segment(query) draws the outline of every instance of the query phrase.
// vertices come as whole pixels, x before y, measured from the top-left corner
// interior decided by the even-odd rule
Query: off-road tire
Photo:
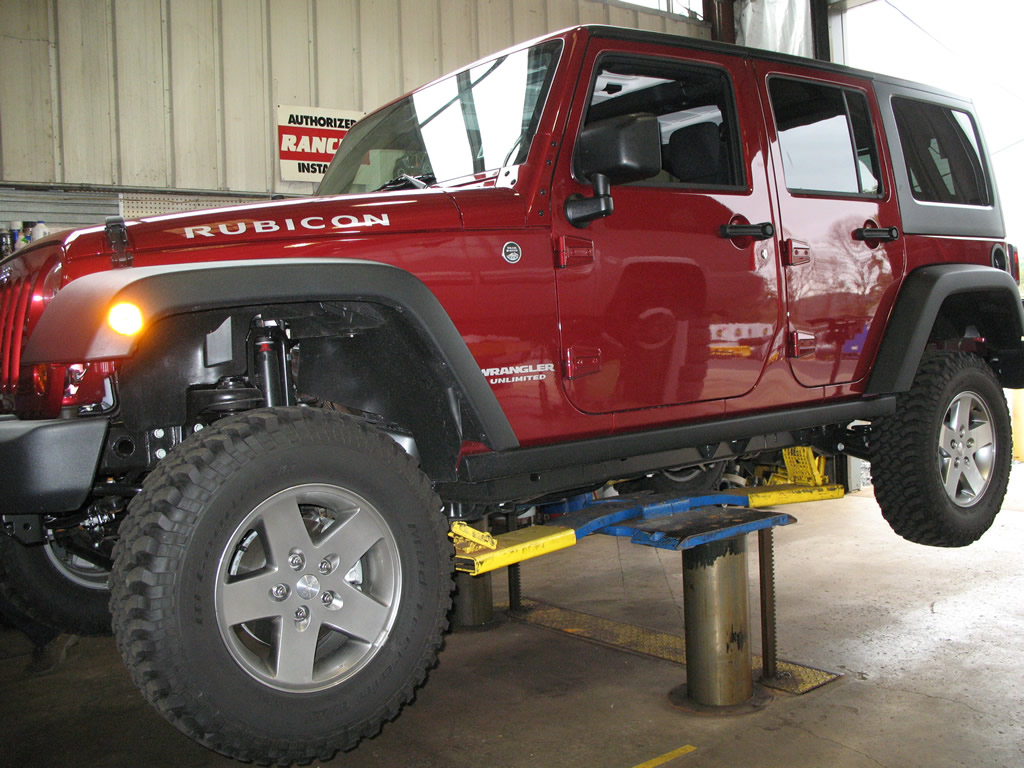
[[[990,367],[977,355],[958,352],[933,352],[925,356],[910,391],[898,395],[895,414],[875,422],[872,431],[873,450],[872,471],[875,495],[884,517],[896,533],[912,542],[941,547],[962,547],[974,542],[991,526],[1001,506],[1009,478],[1012,450],[1010,420],[1003,392]],[[984,464],[984,481],[976,481],[977,490],[965,484],[958,493],[955,478],[948,492],[944,480],[953,463],[967,458],[966,466]],[[943,426],[956,402],[975,404],[971,424],[966,425],[966,434],[954,438],[956,431]],[[991,450],[981,454],[983,435],[991,435]],[[967,445],[973,435],[979,436],[978,444]]]
[[[110,594],[107,585],[101,581],[87,584],[87,579],[73,580],[70,571],[62,571],[55,563],[57,556],[52,543],[37,545],[24,545],[6,535],[0,534],[0,594],[22,612],[40,623],[64,633],[78,635],[102,635],[111,633],[111,618],[108,606]]]
[[[412,459],[393,441],[352,416],[310,408],[292,407],[255,410],[210,427],[184,441],[150,474],[125,519],[116,551],[111,605],[118,647],[138,688],[165,718],[193,739],[222,754],[262,764],[322,761],[374,734],[410,700],[436,659],[451,602],[452,554],[440,501]],[[231,540],[261,508],[265,501],[312,487],[366,499],[384,538],[394,544],[379,560],[398,564],[391,623],[367,648],[377,648],[350,671],[321,685],[301,683],[289,690],[280,667],[262,672],[222,630],[229,604],[223,601],[225,564],[235,563]],[[301,573],[268,553],[265,571],[293,586],[275,626],[285,631],[292,598],[305,600],[314,615],[318,604],[300,596],[294,580]],[[270,510],[253,525],[273,526],[282,518]],[[319,657],[323,643],[318,643],[311,657]],[[356,596],[344,591],[346,605]]]

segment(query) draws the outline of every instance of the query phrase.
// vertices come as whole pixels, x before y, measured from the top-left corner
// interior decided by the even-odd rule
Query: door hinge
[[[787,239],[784,244],[785,265],[790,266],[805,264],[811,261],[810,247],[807,243],[793,239]]]
[[[574,379],[599,372],[601,368],[601,349],[582,347],[570,347],[565,352],[563,362],[565,379]]]
[[[789,357],[794,358],[799,358],[808,356],[812,354],[816,351],[816,339],[814,334],[801,331],[791,331],[789,338]]]
[[[593,242],[584,238],[563,235],[556,238],[555,243],[556,263],[559,268],[578,267],[593,263],[594,259],[594,249]]]

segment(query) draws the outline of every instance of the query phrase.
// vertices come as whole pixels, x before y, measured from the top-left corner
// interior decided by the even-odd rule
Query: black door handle
[[[899,239],[900,233],[897,227],[894,226],[890,227],[864,227],[854,230],[853,234],[853,238],[860,241],[871,240],[885,242],[892,242]]]
[[[771,222],[758,223],[760,224],[742,225],[727,224],[721,227],[719,233],[721,237],[730,239],[742,237],[751,237],[757,240],[764,240],[773,237],[775,233],[775,228]]]

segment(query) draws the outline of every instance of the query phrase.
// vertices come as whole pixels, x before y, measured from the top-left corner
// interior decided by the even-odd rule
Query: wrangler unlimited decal
[[[554,364],[546,363],[542,364],[529,364],[482,369],[481,371],[491,385],[532,381],[541,381],[547,379],[547,373],[553,373],[555,369]]]

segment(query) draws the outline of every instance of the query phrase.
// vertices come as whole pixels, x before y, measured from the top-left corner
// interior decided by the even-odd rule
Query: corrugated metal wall
[[[437,76],[520,41],[579,23],[606,23],[708,38],[705,24],[603,0],[0,0],[0,184],[32,183],[243,192],[310,192],[312,184],[277,181],[275,137],[276,104],[368,111]]]

